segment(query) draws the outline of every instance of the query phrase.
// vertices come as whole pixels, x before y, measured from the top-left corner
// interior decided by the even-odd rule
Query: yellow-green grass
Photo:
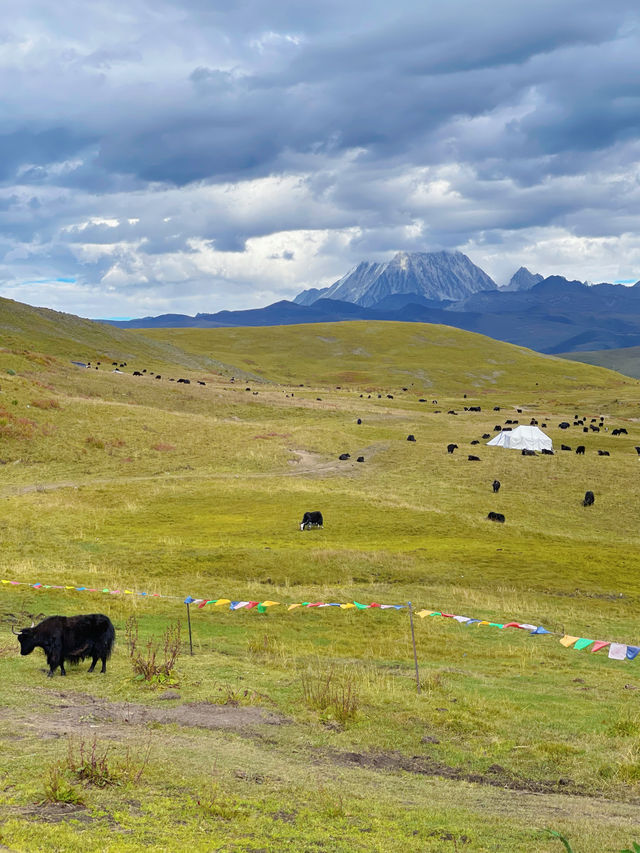
[[[401,387],[408,387],[412,400],[417,396],[444,398],[466,394],[476,403],[497,397],[515,404],[533,402],[540,394],[560,400],[580,400],[584,405],[603,404],[602,393],[606,387],[607,402],[614,389],[624,396],[624,388],[635,385],[620,377],[558,358],[536,354],[530,350],[450,327],[417,323],[358,321],[291,326],[206,329],[154,329],[135,332],[142,338],[171,343],[183,350],[236,365],[273,381],[292,385],[301,382],[312,386],[329,384],[361,389],[369,386],[401,393]],[[597,387],[601,396],[591,396]]]
[[[209,359],[198,358],[183,352],[166,342],[153,342],[139,337],[126,330],[45,308],[37,308],[0,297],[0,344],[2,348],[3,362],[10,360],[11,356],[36,349],[38,354],[51,355],[95,364],[99,360],[103,369],[112,368],[112,362],[143,361],[147,369],[156,369],[169,365],[198,369],[224,369],[223,365],[216,364]]]
[[[287,604],[308,601],[403,603],[501,622],[519,620],[594,639],[636,643],[639,562],[637,382],[578,364],[574,386],[563,362],[446,329],[459,346],[432,345],[415,354],[414,327],[377,324],[378,364],[372,357],[364,384],[340,381],[337,355],[321,377],[296,330],[246,330],[246,345],[211,351],[214,359],[261,372],[267,383],[232,383],[213,372],[202,374],[206,387],[80,369],[30,353],[13,354],[9,373],[0,372],[0,500],[0,577],[19,581],[162,593],[168,599],[0,585],[2,696],[0,700],[0,737],[9,760],[0,773],[0,842],[15,850],[313,850],[561,850],[542,830],[549,825],[571,838],[575,852],[619,850],[640,837],[635,805],[640,777],[640,717],[637,712],[638,664],[562,648],[557,636],[533,637],[516,629],[463,626],[441,617],[414,618],[423,692],[416,695],[408,611],[286,610]],[[87,676],[87,663],[49,681],[40,653],[20,659],[8,627],[45,613],[107,612],[117,625],[118,643],[106,676]],[[176,668],[178,700],[160,699],[168,685],[136,681],[127,653],[125,621],[136,613],[143,641],[181,619],[184,651]],[[139,781],[99,789],[75,779],[66,766],[69,748],[61,720],[78,704],[83,706],[67,730],[76,751],[80,742],[111,745],[114,759],[136,761],[151,744],[149,764]],[[565,452],[533,458],[485,445],[481,436],[506,418],[528,420],[546,421],[555,446],[586,444],[585,457]],[[162,714],[169,705],[239,702],[237,723],[219,731],[171,722],[128,723],[107,703]],[[357,691],[358,713],[343,722],[339,707],[317,710],[303,701],[304,679],[319,683],[330,674]],[[279,601],[267,613],[191,608],[195,656],[187,654],[184,596]],[[392,380],[403,353],[438,370],[438,393],[402,392]],[[40,804],[56,764],[85,804],[77,812]],[[471,394],[459,375],[510,355],[514,361],[504,380]],[[557,428],[575,415],[607,415],[607,427],[625,426],[627,437]],[[244,706],[283,716],[282,725],[242,726]],[[305,509],[322,509],[326,528],[301,533],[297,525]],[[285,386],[277,362],[295,359],[297,372]],[[506,514],[505,526],[486,521],[489,509]],[[597,494],[591,509],[579,503],[587,487]],[[259,346],[254,333],[282,334]],[[326,337],[324,329],[305,327],[305,335]],[[503,483],[498,495],[490,490],[495,476]],[[482,413],[463,412],[463,406],[479,404]],[[344,355],[343,376],[353,363]]]
[[[576,352],[570,353],[563,353],[560,357],[589,364],[601,366],[635,378],[640,378],[640,347],[635,346],[607,350]]]

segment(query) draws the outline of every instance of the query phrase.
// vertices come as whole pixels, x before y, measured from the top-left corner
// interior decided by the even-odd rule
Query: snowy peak
[[[431,300],[448,300],[457,301],[480,291],[497,289],[493,280],[461,252],[441,252],[417,253],[398,252],[390,261],[383,263],[363,261],[321,294],[322,298],[351,302],[364,307],[372,307],[387,297],[400,293],[415,293]],[[311,291],[296,296],[296,301],[309,298]]]
[[[512,277],[508,284],[500,289],[504,291],[521,291],[528,290],[543,280],[543,276],[539,274],[534,274],[524,267],[520,267]]]

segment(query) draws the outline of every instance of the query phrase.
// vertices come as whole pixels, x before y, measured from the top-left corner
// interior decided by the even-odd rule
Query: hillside
[[[565,353],[558,354],[561,358],[604,367],[628,376],[640,379],[640,346],[633,346],[614,349]]]
[[[578,387],[606,395],[628,384],[630,392],[635,383],[614,374],[574,363],[569,369],[566,360],[542,355],[526,349],[446,326],[404,323],[359,322],[233,329],[180,329],[146,330],[136,333],[151,340],[169,342],[181,350],[236,365],[267,380],[286,384],[370,386],[397,389],[406,386],[416,393],[454,395],[520,394],[526,387],[528,397],[536,386],[554,389],[554,394],[573,398]]]
[[[37,308],[0,297],[0,346],[6,350],[35,350],[44,354],[75,361],[102,361],[105,367],[113,362],[144,361],[154,368],[171,365],[201,369],[222,367],[209,359],[182,352],[174,346],[165,342],[142,339],[133,335],[128,331],[73,315],[44,308]]]
[[[553,852],[561,845],[542,828],[551,827],[570,838],[576,853],[616,853],[640,838],[637,692],[640,687],[640,659],[618,660],[560,644],[563,635],[636,646],[640,578],[639,382],[601,368],[550,357],[447,327],[363,322],[268,328],[145,331],[104,338],[105,329],[27,311],[13,323],[15,349],[0,351],[0,661],[3,673],[0,738],[4,759],[0,803],[1,844],[12,850],[59,849],[69,853],[136,853],[142,850],[334,851],[338,853],[472,850],[478,853]],[[117,642],[105,675],[87,673],[89,660],[48,680],[41,651],[22,658],[12,631],[52,614],[106,613],[115,625]],[[501,424],[543,422],[557,453],[531,457],[485,444]],[[122,373],[73,367],[70,356],[118,340],[132,355]],[[299,531],[303,511],[322,511],[324,528]],[[152,375],[149,354],[180,357]],[[421,691],[417,692],[408,602],[412,609]],[[538,624],[553,633],[533,636],[512,623]],[[233,365],[232,372],[184,366],[208,363]],[[595,494],[594,506],[581,505],[587,488]],[[487,520],[489,511],[505,515],[502,525]]]

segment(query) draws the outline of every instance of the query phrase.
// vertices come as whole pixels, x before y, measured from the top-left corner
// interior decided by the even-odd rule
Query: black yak
[[[92,673],[98,660],[102,661],[101,673],[106,673],[106,661],[110,657],[115,639],[115,629],[109,618],[102,614],[89,614],[69,617],[61,616],[50,616],[35,626],[23,629],[17,634],[21,649],[21,655],[28,655],[37,647],[41,647],[45,653],[49,668],[48,677],[52,677],[56,668],[60,666],[61,676],[67,675],[64,666],[65,661],[75,664],[91,656],[92,663],[88,671]]]
[[[593,505],[595,500],[593,491],[588,490],[590,491],[586,491],[585,496],[581,504],[586,507]]]
[[[323,517],[321,511],[308,511],[304,513],[302,521],[300,525],[300,530],[310,529],[313,527],[323,527]]]

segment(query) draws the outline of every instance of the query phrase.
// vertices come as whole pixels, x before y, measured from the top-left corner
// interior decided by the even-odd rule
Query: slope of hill
[[[640,380],[640,346],[632,346],[624,348],[589,351],[558,353],[559,357],[603,367]]]
[[[194,369],[219,368],[224,367],[205,357],[188,354],[165,342],[141,338],[128,331],[73,315],[44,308],[33,307],[11,300],[0,298],[0,345],[8,350],[31,350],[65,359],[81,361],[101,361],[105,363],[130,361],[147,362],[151,368],[166,365],[190,367]]]
[[[189,329],[144,330],[136,333],[153,340],[170,342],[180,349],[236,365],[272,381],[291,384],[379,386],[389,388],[403,386],[425,389],[437,389],[444,394],[477,393],[486,389],[514,392],[522,389],[532,377],[542,387],[553,387],[558,394],[575,392],[576,386],[609,389],[624,383],[623,377],[576,363],[569,369],[566,360],[549,357],[486,337],[445,326],[404,323],[361,322],[207,330]]]

